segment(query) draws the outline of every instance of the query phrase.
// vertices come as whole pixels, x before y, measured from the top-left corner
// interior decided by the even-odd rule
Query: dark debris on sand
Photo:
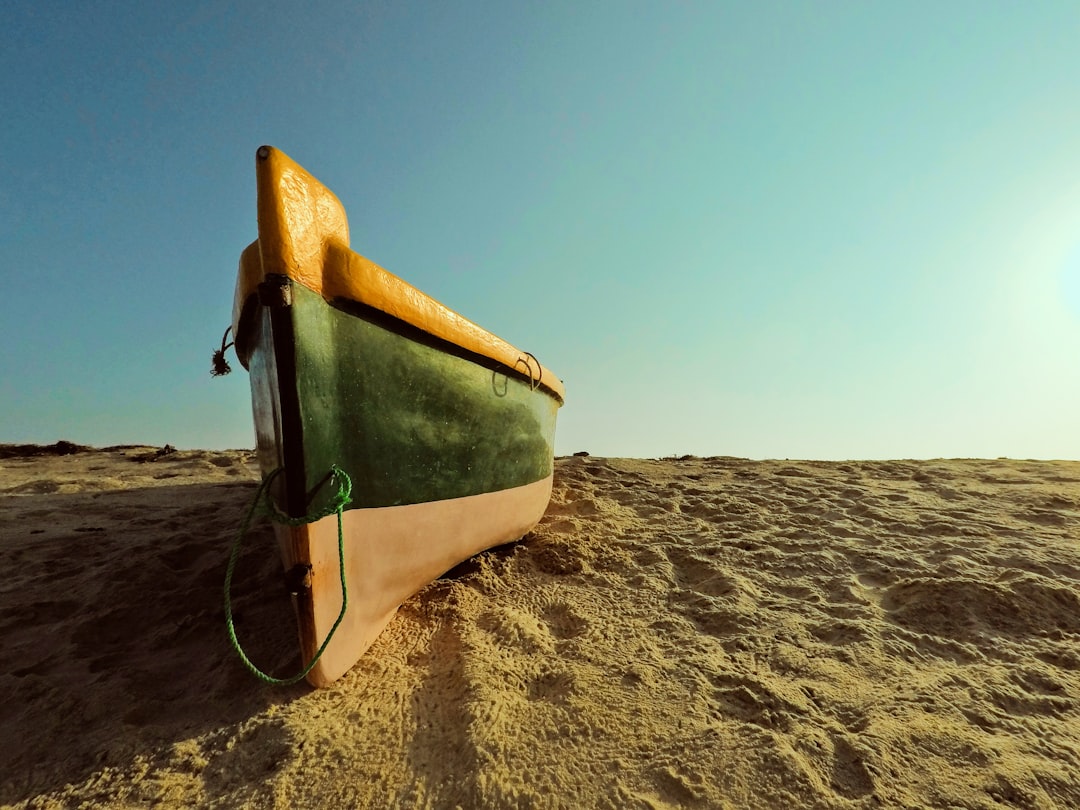
[[[76,444],[65,440],[61,440],[51,445],[23,444],[0,444],[0,459],[69,455],[90,451],[95,448]]]

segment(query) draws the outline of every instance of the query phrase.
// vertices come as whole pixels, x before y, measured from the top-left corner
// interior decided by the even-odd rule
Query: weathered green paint
[[[553,441],[558,400],[505,369],[495,369],[416,339],[375,314],[347,313],[301,285],[292,283],[292,305],[286,310],[292,322],[305,489],[314,496],[306,511],[313,512],[324,506],[323,477],[334,463],[345,469],[355,482],[352,508],[403,505],[492,492],[538,481],[552,473]],[[275,404],[256,402],[256,422],[276,422],[274,429],[256,427],[261,453],[281,456],[282,424],[289,424],[290,414],[280,412],[280,393],[253,378],[277,372],[284,364],[256,362],[251,366],[255,399],[271,397]],[[268,349],[268,313],[261,313],[256,356]],[[272,439],[276,448],[263,447]]]

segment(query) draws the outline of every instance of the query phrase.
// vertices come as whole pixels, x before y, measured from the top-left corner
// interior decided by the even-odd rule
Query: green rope
[[[300,518],[290,518],[277,510],[269,496],[269,485],[282,469],[275,470],[260,485],[232,546],[224,583],[224,601],[227,631],[233,648],[247,668],[258,678],[268,684],[286,686],[294,684],[305,678],[314,667],[329,644],[345,615],[348,603],[342,525],[342,511],[351,501],[352,482],[349,476],[334,464],[327,480],[340,480],[339,487],[328,508],[315,515],[311,515]],[[337,518],[339,566],[342,594],[342,607],[337,619],[320,647],[308,665],[298,674],[289,678],[276,678],[261,671],[246,655],[240,645],[235,632],[231,604],[231,584],[243,537],[247,534],[263,496],[267,499],[264,514],[276,522],[294,526],[311,523],[335,513]]]

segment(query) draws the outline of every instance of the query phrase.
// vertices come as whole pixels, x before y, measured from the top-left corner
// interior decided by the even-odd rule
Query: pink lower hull
[[[349,607],[339,629],[307,679],[315,687],[325,686],[343,675],[369,647],[395,613],[400,604],[453,566],[485,549],[520,538],[539,522],[551,497],[552,477],[531,484],[497,492],[421,504],[344,511],[342,522]],[[277,526],[277,533],[287,571],[297,564],[311,565],[311,589],[296,598],[301,650],[305,665],[312,658],[337,619],[342,606],[338,553],[337,516],[330,516],[302,527]]]

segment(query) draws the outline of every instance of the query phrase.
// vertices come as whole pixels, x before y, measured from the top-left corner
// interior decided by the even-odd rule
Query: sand
[[[466,562],[411,599],[351,673],[328,690],[264,687],[245,671],[226,643],[220,594],[228,547],[258,480],[253,454],[127,447],[59,454],[0,447],[0,635],[3,645],[0,715],[0,804],[30,807],[206,807],[661,808],[1080,807],[1080,462],[993,460],[809,462],[698,458],[635,460],[576,457],[557,460],[555,493],[545,520],[528,538]],[[253,659],[284,675],[297,668],[295,630],[270,529],[262,525],[247,538],[234,587],[239,633]]]

